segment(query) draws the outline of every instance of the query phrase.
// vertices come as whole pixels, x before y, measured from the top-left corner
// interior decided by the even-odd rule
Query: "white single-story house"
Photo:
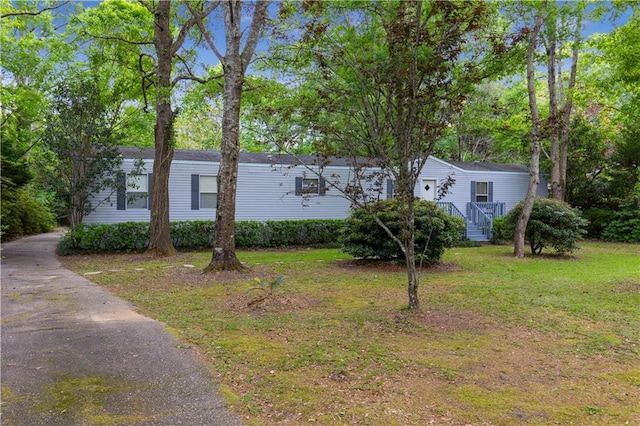
[[[343,186],[354,178],[353,168],[344,159],[334,159],[322,169],[321,178],[310,170],[318,170],[319,158],[312,156],[294,156],[283,154],[240,153],[236,202],[236,220],[341,219],[350,215],[351,203],[332,185]],[[414,193],[422,199],[435,200],[440,186],[450,177],[455,181],[439,204],[451,214],[465,218],[468,224],[467,237],[475,239],[486,239],[490,231],[492,217],[502,216],[517,204],[526,194],[529,178],[528,168],[523,165],[484,163],[448,162],[429,156]],[[216,180],[221,153],[213,151],[176,150],[170,172],[169,185],[171,221],[196,220],[214,220],[217,194]],[[150,219],[149,191],[154,158],[154,149],[121,148],[123,172],[130,173],[141,158],[144,164],[140,173],[134,176],[129,175],[127,189],[110,198],[110,202],[102,203],[85,218],[85,223],[114,223],[131,221],[144,222]],[[387,179],[378,194],[380,198],[393,197],[392,182]],[[547,183],[542,181],[537,192],[540,197],[547,197]],[[103,198],[109,195],[104,192],[96,197]]]

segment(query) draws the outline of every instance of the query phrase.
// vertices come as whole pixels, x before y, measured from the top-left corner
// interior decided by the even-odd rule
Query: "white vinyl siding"
[[[351,210],[351,203],[333,186],[342,187],[353,179],[353,170],[346,166],[329,166],[324,169],[322,178],[300,166],[293,167],[289,165],[241,162],[238,168],[238,182],[236,200],[236,221],[251,220],[324,219],[341,219],[347,217]],[[463,213],[470,198],[471,182],[493,182],[493,202],[506,202],[506,210],[512,209],[526,194],[529,177],[528,173],[472,171],[464,170],[442,160],[430,158],[417,182],[422,183],[422,179],[436,179],[439,186],[449,174],[455,181],[449,192],[441,201],[454,203]],[[186,160],[173,160],[169,181],[170,221],[197,220],[215,220],[215,209],[199,206],[210,202],[206,198],[218,190],[206,177],[215,177],[219,170],[219,163],[212,161]],[[116,195],[112,195],[111,202],[104,203],[86,217],[86,223],[114,223],[130,221],[149,222],[149,211],[142,208],[127,208],[123,190],[122,209],[116,208]],[[295,196],[302,184],[302,178],[318,178],[318,194],[304,197]],[[388,180],[383,187],[378,189],[380,198],[393,197],[393,184]],[[124,158],[123,171],[129,174],[134,168],[134,159]],[[143,173],[147,173],[153,168],[153,159],[145,157]],[[546,182],[542,176],[537,195],[546,196]],[[417,184],[415,190],[416,197],[421,197],[423,185]],[[96,197],[110,195],[106,191]],[[200,189],[200,177],[205,177]],[[194,182],[198,192],[193,191]],[[139,185],[146,190],[150,187]]]
[[[472,201],[470,192],[471,182],[493,182],[492,202],[505,202],[506,211],[510,210],[519,202],[525,198],[529,181],[529,173],[523,172],[479,171],[462,169],[447,162],[431,156],[422,169],[420,183],[424,177],[426,179],[437,176],[439,185],[448,176],[452,177],[455,181],[444,198],[438,201],[453,203],[462,213],[466,211],[467,203]],[[545,175],[541,175],[537,193],[537,197],[548,197]],[[415,197],[422,197],[422,186],[416,184]]]

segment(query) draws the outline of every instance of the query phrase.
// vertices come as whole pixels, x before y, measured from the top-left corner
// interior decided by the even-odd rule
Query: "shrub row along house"
[[[349,215],[353,203],[337,188],[343,188],[356,178],[354,168],[344,159],[325,160],[314,156],[297,156],[278,154],[241,153],[239,162],[236,210],[236,220],[342,219]],[[525,197],[530,176],[527,167],[521,165],[488,163],[447,162],[432,156],[428,159],[415,188],[416,197],[436,201],[451,214],[464,218],[467,223],[467,238],[485,241],[490,237],[492,218],[504,215]],[[169,183],[170,221],[195,220],[214,220],[217,194],[216,180],[221,153],[213,151],[176,150],[171,168]],[[150,216],[150,191],[154,153],[153,149],[121,148],[123,159],[123,170],[127,175],[126,189],[121,189],[87,216],[85,223],[149,222]],[[393,198],[393,181],[386,179],[380,181],[382,188],[374,189],[371,181],[369,191],[380,198]],[[537,196],[547,197],[547,184],[542,181]],[[141,159],[144,164],[137,174],[130,174]],[[96,198],[107,198],[110,194],[102,193]],[[442,194],[443,185],[448,186],[446,193]]]

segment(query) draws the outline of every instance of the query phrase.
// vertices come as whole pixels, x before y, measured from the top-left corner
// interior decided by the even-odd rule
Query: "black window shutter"
[[[117,200],[116,204],[117,206],[117,210],[126,210],[126,176],[124,173],[118,176]]]
[[[386,188],[386,198],[389,199],[393,199],[394,192],[393,181],[392,179],[387,179],[386,182],[387,187]]]
[[[488,182],[488,202],[493,202],[493,182]]]
[[[476,181],[471,181],[471,202],[476,202]]]
[[[148,183],[147,187],[148,191],[147,198],[148,210],[151,210],[151,200],[153,185],[153,173],[149,173],[148,176]]]
[[[296,177],[295,180],[295,195],[300,196],[298,195],[302,195],[302,177]]]
[[[194,210],[199,210],[199,175],[197,174],[192,174],[191,177],[191,209]]]
[[[327,190],[326,186],[326,182],[324,178],[320,177],[319,180],[319,195],[323,196],[326,195],[326,190]]]

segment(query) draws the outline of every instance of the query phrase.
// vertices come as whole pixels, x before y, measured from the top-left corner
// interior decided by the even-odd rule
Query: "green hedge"
[[[612,215],[612,219],[604,228],[601,235],[601,238],[608,241],[635,243],[640,243],[640,210],[636,209],[627,209],[616,212]]]
[[[262,222],[254,221],[244,221],[236,222],[236,248],[260,247],[265,248],[296,246],[338,246],[337,240],[344,226],[344,220],[287,220]],[[57,252],[61,255],[134,252],[141,252],[147,249],[149,241],[149,224],[145,222],[125,222],[114,224],[87,224],[76,227],[65,234],[59,243]],[[170,223],[173,243],[176,249],[185,251],[211,248],[214,238],[214,221],[182,221]]]

